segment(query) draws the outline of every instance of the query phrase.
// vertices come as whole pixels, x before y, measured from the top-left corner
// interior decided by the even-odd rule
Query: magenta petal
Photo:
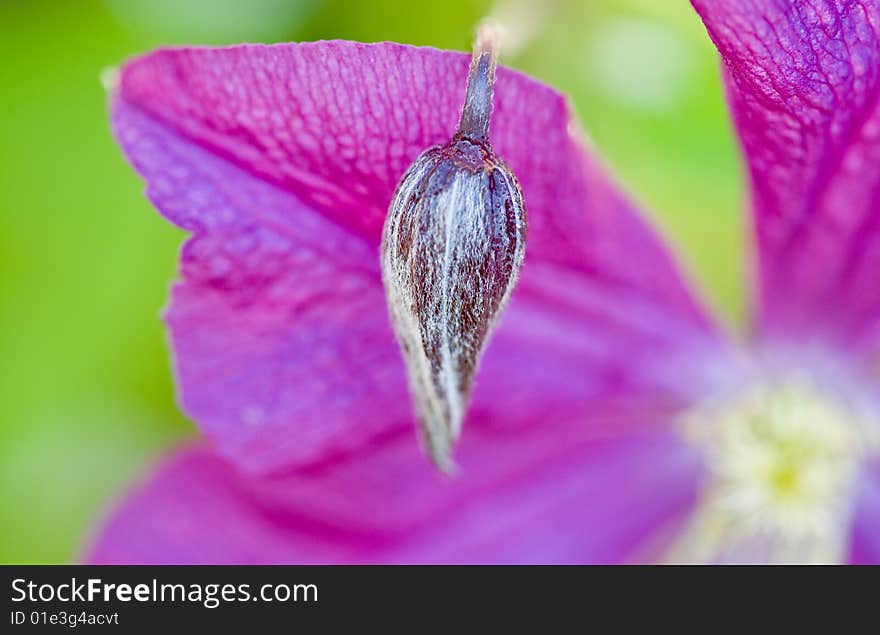
[[[184,281],[175,284],[166,318],[171,331],[181,406],[227,454],[252,470],[274,469],[323,452],[353,446],[394,424],[409,425],[411,414],[400,357],[386,317],[385,301],[379,278],[378,258],[373,247],[301,204],[297,199],[184,139],[121,101],[115,111],[116,134],[150,184],[147,192],[155,204],[178,223],[196,234],[183,248],[181,268]]]
[[[469,54],[387,43],[375,44],[334,41],[298,44],[162,50],[131,62],[123,68],[115,103],[133,106],[188,140],[240,166],[253,175],[280,186],[323,215],[377,244],[392,193],[405,168],[428,146],[448,141],[455,131],[462,107]],[[657,293],[688,302],[661,248],[590,157],[585,156],[566,100],[552,89],[504,67],[498,71],[491,131],[492,144],[519,177],[530,214],[529,255],[584,267],[615,257],[621,278],[635,277],[654,286]],[[625,232],[635,259],[605,252],[618,249],[620,234]],[[591,261],[585,261],[585,246],[591,246]],[[179,224],[174,212],[162,210],[165,215]],[[640,260],[652,261],[653,267],[642,267]],[[599,203],[600,209],[589,209],[587,203]]]
[[[567,435],[548,436],[535,428],[512,442],[482,428],[463,439],[461,453],[462,474],[453,480],[436,473],[416,448],[412,432],[391,435],[347,460],[331,461],[282,477],[248,477],[236,473],[230,466],[205,449],[184,450],[165,463],[117,508],[101,529],[87,557],[93,563],[401,563],[614,562],[650,558],[674,534],[696,499],[700,473],[697,458],[672,436],[656,434],[619,440],[595,440],[572,426]]]
[[[761,2],[738,0],[693,0],[725,61],[731,106],[750,167],[759,251],[760,295],[760,328],[775,335],[793,334],[802,341],[806,333],[845,340],[865,350],[880,343],[880,197],[880,2],[874,0],[855,2]]]
[[[252,472],[286,469],[359,446],[393,428],[412,425],[402,363],[388,324],[378,268],[378,239],[388,203],[401,172],[421,150],[451,137],[459,116],[468,59],[464,54],[391,44],[323,43],[159,51],[124,66],[113,104],[114,131],[133,164],[148,182],[148,196],[168,219],[194,234],[182,252],[182,281],[175,285],[168,314],[182,405],[226,456]],[[528,252],[519,289],[478,374],[474,408],[495,426],[541,422],[555,414],[599,413],[610,401],[622,404],[677,401],[695,382],[675,380],[668,371],[673,361],[716,346],[714,329],[693,301],[663,246],[580,144],[565,99],[547,87],[507,69],[499,69],[492,142],[521,180],[530,221]]]
[[[872,464],[866,465],[863,469],[855,505],[851,536],[850,562],[854,564],[880,564],[880,460],[875,459]]]

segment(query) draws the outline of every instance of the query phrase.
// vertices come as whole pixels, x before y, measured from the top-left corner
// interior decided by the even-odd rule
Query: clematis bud
[[[392,322],[408,368],[409,382],[424,439],[435,464],[444,471],[452,470],[451,449],[460,432],[478,362],[490,335],[516,283],[525,251],[526,213],[515,174],[493,153],[488,134],[497,56],[494,34],[484,28],[478,35],[468,77],[467,90],[458,132],[447,145],[428,148],[408,169],[397,188],[385,222],[382,241],[382,271]]]

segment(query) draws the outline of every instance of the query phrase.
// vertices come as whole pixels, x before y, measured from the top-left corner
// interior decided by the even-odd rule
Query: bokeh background
[[[725,108],[715,51],[687,0],[445,0],[441,2],[313,0],[0,0],[0,379],[0,562],[67,562],[77,558],[96,519],[153,458],[196,429],[176,408],[165,336],[159,317],[184,235],[160,218],[142,196],[142,184],[123,160],[109,133],[102,73],[132,55],[163,45],[263,42],[341,38],[369,41],[387,40],[468,50],[476,21],[494,13],[509,30],[503,62],[569,93],[583,125],[615,172],[678,249],[697,284],[734,329],[744,325],[744,232],[742,171]]]

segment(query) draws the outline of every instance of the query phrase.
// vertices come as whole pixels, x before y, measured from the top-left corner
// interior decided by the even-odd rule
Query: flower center
[[[804,377],[797,376],[749,387],[730,398],[702,405],[686,414],[681,423],[685,438],[703,452],[708,470],[708,481],[689,525],[668,554],[671,562],[842,562],[846,556],[852,501],[860,465],[865,456],[880,449],[880,428],[864,412],[820,388]]]

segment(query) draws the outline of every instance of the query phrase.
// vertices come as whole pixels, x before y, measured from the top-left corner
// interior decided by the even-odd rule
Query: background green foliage
[[[695,280],[716,308],[734,325],[744,323],[741,168],[725,111],[715,52],[688,3],[645,0],[507,1],[446,0],[429,3],[378,1],[214,0],[120,0],[90,1],[4,0],[0,8],[0,394],[0,562],[56,562],[76,559],[101,511],[161,450],[195,431],[175,407],[165,336],[158,316],[175,269],[182,234],[158,217],[143,198],[141,182],[124,162],[109,134],[100,72],[132,55],[165,44],[346,38],[366,41],[389,40],[467,50],[475,22],[491,11],[512,17],[511,45],[504,61],[566,91],[600,152],[675,244]]]

